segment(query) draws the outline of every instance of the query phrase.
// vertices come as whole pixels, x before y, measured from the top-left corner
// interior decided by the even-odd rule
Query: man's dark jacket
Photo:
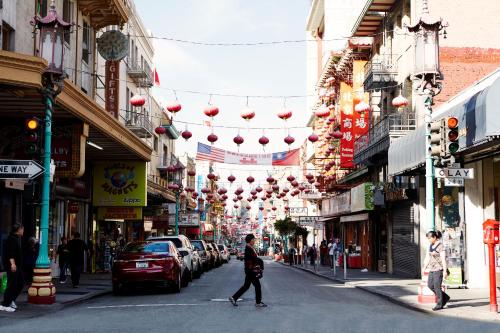
[[[10,271],[10,265],[11,267],[10,259],[14,259],[16,265],[18,269],[22,269],[22,258],[21,239],[17,234],[11,233],[6,240],[4,244],[3,259],[3,264],[5,269]]]

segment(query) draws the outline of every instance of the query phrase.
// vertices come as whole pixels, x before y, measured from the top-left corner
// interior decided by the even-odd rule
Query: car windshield
[[[192,244],[196,250],[203,251],[204,251],[203,244],[200,242],[192,241]]]
[[[145,242],[147,243],[131,243],[126,246],[124,250],[124,252],[135,253],[167,253],[169,252],[169,248],[168,243],[164,242],[153,242],[149,243]]]
[[[219,250],[224,250],[224,246],[222,245],[218,245]]]

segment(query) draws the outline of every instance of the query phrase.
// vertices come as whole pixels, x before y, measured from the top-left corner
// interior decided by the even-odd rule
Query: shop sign
[[[373,191],[374,187],[371,182],[366,182],[355,187],[351,189],[351,212],[356,212],[366,210],[374,210],[374,200]]]
[[[318,216],[300,216],[298,220],[299,225],[303,227],[314,227],[317,222],[318,224],[319,218]]]
[[[344,169],[349,169],[354,167],[353,159],[354,157],[354,149],[353,104],[353,100],[352,87],[342,81],[340,84],[340,107],[341,119],[340,128],[342,135],[340,142],[340,167]]]
[[[120,61],[107,60],[105,64],[105,110],[109,113],[114,117],[118,119],[119,112],[119,91],[120,69]]]
[[[98,207],[98,220],[118,219],[119,220],[142,220],[142,207]]]
[[[290,216],[299,216],[308,215],[308,208],[306,207],[291,207],[290,206],[289,211]]]
[[[364,82],[365,78],[364,73],[364,68],[367,61],[363,60],[353,60],[353,90],[355,94],[359,94],[364,102],[369,103],[369,93],[361,93],[364,89]],[[353,132],[355,141],[361,137],[367,134],[369,129],[370,112],[366,112],[362,113],[353,111]],[[355,108],[355,105],[352,106]]]
[[[93,191],[93,206],[129,206],[142,207],[147,205],[146,166],[146,162],[138,162],[124,161],[122,162],[112,162],[96,164],[94,168]]]
[[[54,162],[56,167],[56,176],[62,178],[76,178],[82,176],[85,171],[85,147],[88,135],[88,124],[82,123],[78,123],[74,124],[62,125],[53,128],[53,136],[51,158]]]
[[[322,215],[325,216],[336,215],[341,214],[346,212],[350,212],[351,193],[349,191],[342,193],[331,198],[323,200],[322,211]]]
[[[178,226],[185,227],[198,227],[200,224],[200,217],[198,213],[180,213],[179,216],[179,221]],[[175,225],[175,214],[169,214],[169,224],[171,225]]]

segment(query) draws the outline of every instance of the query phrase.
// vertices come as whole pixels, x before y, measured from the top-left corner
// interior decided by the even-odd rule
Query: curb
[[[98,292],[89,293],[89,294],[77,299],[72,300],[60,303],[58,303],[62,305],[62,309],[65,307],[73,306],[86,301],[103,296],[108,295],[112,293],[111,289],[108,290],[105,290]]]
[[[355,283],[338,278],[329,277],[319,273],[313,271],[309,269],[298,266],[291,266],[281,262],[279,262],[283,265],[287,267],[292,267],[299,270],[307,272],[316,276],[324,278],[336,283],[343,284],[355,288],[362,290],[369,293],[387,300],[390,302],[414,311],[433,315],[437,315],[434,311],[422,308],[408,303],[395,298],[388,295],[366,287],[357,285]]]

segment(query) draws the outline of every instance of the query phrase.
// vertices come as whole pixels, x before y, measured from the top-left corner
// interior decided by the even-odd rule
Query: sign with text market
[[[146,168],[146,162],[126,161],[114,162],[99,163],[94,166],[93,191],[93,205],[99,207],[143,207],[147,205]]]
[[[40,165],[34,161],[30,160],[0,160],[0,179],[32,179],[36,177],[44,172],[44,168]]]
[[[470,179],[474,179],[474,169],[470,168],[469,169],[459,168],[435,168],[435,177],[438,178],[457,178]]]

